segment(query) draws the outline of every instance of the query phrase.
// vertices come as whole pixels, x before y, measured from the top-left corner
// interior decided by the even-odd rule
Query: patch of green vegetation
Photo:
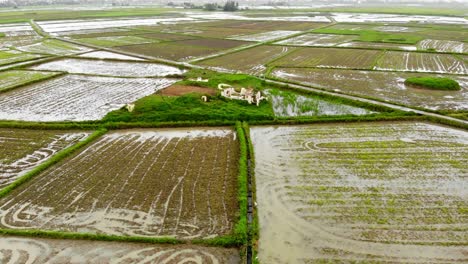
[[[239,120],[271,120],[275,118],[271,106],[268,102],[264,102],[258,107],[251,105],[244,101],[232,100],[223,97],[219,95],[209,97],[208,102],[201,101],[201,94],[193,93],[176,97],[157,95],[151,95],[141,99],[136,102],[134,111],[130,113],[125,109],[116,110],[108,114],[103,120],[105,122],[169,122],[188,121],[201,122],[211,120],[230,120],[234,121]]]
[[[5,37],[6,35],[5,34],[0,32],[0,37]]]
[[[405,80],[405,85],[412,86],[412,87],[429,89],[434,90],[447,90],[452,91],[461,89],[459,83],[456,81],[452,79],[444,77],[411,77]]]
[[[110,113],[102,120],[105,122],[173,122],[185,121],[202,122],[211,120],[226,121],[243,121],[266,120],[274,120],[274,115],[271,104],[264,100],[259,107],[251,105],[244,101],[227,99],[219,95],[209,96],[208,102],[201,101],[201,94],[192,93],[180,96],[165,96],[158,94],[148,96],[141,99],[136,102],[134,111],[131,113],[124,109],[117,110]],[[185,75],[188,79],[197,77],[208,78],[208,82],[204,83],[187,80],[178,83],[182,85],[191,85],[215,88],[217,89],[218,83],[226,83],[238,87],[253,87],[256,89],[263,89],[262,82],[260,79],[246,75],[228,74],[222,74],[209,71],[191,71]]]
[[[355,41],[370,42],[395,43],[402,44],[416,44],[424,38],[413,34],[408,34],[398,33],[398,34],[368,30],[354,30],[340,29],[326,28],[322,28],[312,31],[315,33],[333,34],[342,35],[357,35],[360,37]]]

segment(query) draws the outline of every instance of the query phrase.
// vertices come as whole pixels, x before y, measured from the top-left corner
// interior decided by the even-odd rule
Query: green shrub
[[[458,82],[452,79],[443,77],[411,77],[405,80],[405,85],[411,86],[419,88],[422,88],[434,90],[461,90],[460,86]]]

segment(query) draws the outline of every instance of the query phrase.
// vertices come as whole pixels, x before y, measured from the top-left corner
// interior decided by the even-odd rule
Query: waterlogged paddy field
[[[37,70],[64,71],[69,73],[84,74],[131,77],[162,77],[170,75],[179,75],[185,72],[184,71],[172,66],[160,64],[140,62],[122,62],[97,60],[75,59],[62,59],[38,65],[31,68]]]
[[[42,57],[42,56],[38,54],[34,54],[24,53],[19,51],[13,50],[5,50],[7,51],[0,50],[0,65],[5,65],[14,63],[19,62],[35,59]]]
[[[34,263],[100,263],[104,264],[121,263],[182,263],[205,264],[236,264],[240,262],[238,249],[234,249],[207,247],[203,247],[192,245],[154,245],[130,243],[121,243],[90,241],[73,241],[67,240],[14,237],[9,236],[7,237],[0,237],[0,260],[5,263],[13,264]]]
[[[271,63],[271,66],[284,67],[306,67],[329,68],[340,68],[363,69],[369,69],[373,67],[374,63],[381,51],[371,50],[367,50],[335,48],[298,48],[298,49]]]
[[[109,112],[116,110],[145,96],[152,94],[156,91],[171,85],[178,80],[174,79],[134,78],[122,78],[74,75],[68,75],[50,80],[18,88],[0,95],[0,120],[45,121],[73,121],[100,120]]]
[[[266,69],[265,65],[270,61],[287,53],[295,49],[294,47],[268,46],[262,46],[264,45],[218,57],[217,57],[199,62],[198,64],[203,66],[207,66],[215,69],[220,68],[252,74],[260,74],[264,73]]]
[[[280,117],[312,116],[324,116],[347,115],[364,115],[371,114],[376,112],[361,108],[321,99],[317,97],[302,95],[290,92],[283,91],[276,89],[267,89],[265,92],[272,104],[274,115]]]
[[[94,51],[92,52],[91,52],[79,55],[79,57],[90,58],[107,59],[126,60],[131,60],[142,61],[144,60],[136,57],[134,57],[125,55],[113,52],[105,51]]]
[[[458,59],[452,55],[448,54],[419,53],[403,52],[398,52],[388,51],[379,60],[374,68],[377,70],[394,70],[401,71],[424,72],[446,73],[457,74],[468,74],[468,63]]]
[[[347,35],[325,34],[306,34],[277,42],[277,44],[285,45],[302,46],[335,46],[341,43],[353,41],[353,40],[357,39],[357,36],[351,35]]]
[[[18,50],[25,52],[42,54],[61,55],[69,55],[84,52],[91,51],[91,49],[85,47],[72,44],[56,40],[52,40],[48,39],[38,43],[18,47]]]
[[[166,130],[135,130],[112,132],[107,134],[79,153],[50,168],[0,201],[0,218],[1,226],[14,229],[32,228],[55,230],[155,237],[160,236],[169,236],[187,239],[212,237],[230,234],[238,212],[237,197],[237,185],[238,143],[234,132],[229,129],[168,129]]]
[[[48,159],[57,152],[70,146],[85,138],[90,134],[87,132],[76,132],[41,130],[26,130],[4,128],[0,130],[0,149],[3,149],[0,153],[0,188],[3,188],[16,179]]]
[[[368,97],[377,98],[411,106],[415,106],[435,110],[468,110],[468,77],[464,76],[450,76],[460,83],[461,91],[441,91],[413,88],[405,85],[404,82],[408,77],[423,76],[434,76],[429,74],[419,73],[380,72],[372,71],[355,71],[335,69],[315,69],[293,68],[277,68],[272,73],[273,76],[285,79],[306,83],[314,86],[336,91]],[[442,77],[441,74],[436,76]]]
[[[11,71],[0,72],[0,81],[1,79],[0,88],[0,92],[18,86],[31,82],[36,81],[53,76],[59,73],[50,72],[30,71],[13,70]]]
[[[337,124],[279,127],[253,127],[251,133],[255,149],[256,167],[257,199],[260,227],[259,258],[262,263],[341,263],[345,262],[436,263],[466,263],[468,259],[466,252],[466,243],[468,235],[466,214],[468,191],[467,187],[468,132],[424,123],[360,123],[356,124]]]

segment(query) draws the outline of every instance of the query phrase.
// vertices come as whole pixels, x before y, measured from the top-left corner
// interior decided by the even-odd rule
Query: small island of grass
[[[461,90],[460,86],[458,82],[454,80],[449,78],[435,77],[411,77],[405,80],[405,85],[411,86],[411,87],[427,89],[436,90],[448,90],[446,91]]]

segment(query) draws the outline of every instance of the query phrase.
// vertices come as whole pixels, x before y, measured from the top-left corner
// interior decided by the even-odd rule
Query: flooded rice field
[[[421,107],[434,110],[468,110],[468,77],[464,76],[452,76],[452,78],[459,82],[461,87],[461,91],[439,91],[413,88],[405,85],[404,82],[408,77],[423,76],[431,76],[427,74],[404,73],[390,72],[358,71],[323,69],[283,68],[278,68],[271,73],[277,77],[301,82],[315,86],[341,92],[380,99],[407,105]]]
[[[12,70],[10,71],[6,71],[0,72],[0,77],[1,81],[0,86],[0,92],[16,87],[20,85],[50,77],[59,74],[56,72],[44,72],[38,71],[16,70]]]
[[[158,90],[169,86],[178,80],[174,79],[119,78],[75,75],[67,75],[65,76],[15,89],[6,93],[0,94],[0,120],[43,121],[73,121],[100,120],[109,112],[116,110],[145,96],[152,94]]]
[[[144,61],[143,60],[143,59],[138,58],[113,52],[105,51],[94,51],[92,52],[91,52],[79,55],[79,57],[89,58],[108,59],[128,60]]]
[[[69,55],[84,52],[91,51],[91,49],[86,47],[76,45],[56,40],[45,40],[38,43],[18,47],[18,49],[24,52],[33,53],[45,54],[58,55]]]
[[[383,51],[373,50],[350,49],[336,48],[310,48],[299,48],[283,57],[270,63],[272,66],[285,67],[306,67],[329,68],[338,68],[361,69],[369,69],[373,66],[375,61],[381,53]]]
[[[87,132],[78,132],[29,130],[13,129],[4,128],[0,130],[0,148],[5,151],[0,151],[0,188],[4,187],[45,161],[59,151],[77,143],[78,141],[83,140],[90,134]]]
[[[49,263],[53,264],[72,263],[95,263],[106,264],[129,263],[154,263],[177,264],[187,263],[198,264],[236,264],[240,262],[238,249],[217,248],[211,247],[204,247],[193,245],[160,245],[129,243],[106,242],[90,241],[49,239],[17,237],[11,236],[0,236],[0,261],[4,263],[15,264],[32,264]]]
[[[38,65],[31,68],[37,70],[62,71],[70,73],[101,75],[113,76],[132,77],[162,77],[170,75],[176,75],[184,73],[184,71],[172,66],[169,66],[161,64],[138,62],[135,63],[97,60],[75,59],[62,59]]]
[[[417,53],[416,53],[388,51],[378,61],[374,69],[380,70],[420,72],[446,73],[455,74],[468,74],[468,63],[458,59],[452,55],[448,54]]]
[[[375,113],[366,109],[347,105],[340,103],[325,100],[314,97],[301,95],[296,93],[286,92],[275,89],[276,90],[269,90],[265,91],[272,105],[275,116],[284,117],[311,116],[325,116],[348,115],[365,115]]]
[[[290,36],[301,32],[299,31],[295,31],[280,30],[276,31],[271,31],[267,32],[248,35],[231,36],[229,39],[241,40],[248,41],[255,41],[262,42],[269,41]]]
[[[347,42],[355,40],[358,36],[347,35],[323,34],[307,34],[280,41],[275,44],[302,46],[335,46],[341,43]]]
[[[265,72],[266,68],[265,64],[271,60],[272,60],[294,50],[294,47],[268,46],[260,46],[249,49],[217,57],[199,62],[200,65],[215,68],[221,68],[234,71],[238,71],[247,73],[252,74],[261,74]]]
[[[419,44],[420,48],[426,50],[434,50],[438,52],[447,52],[464,53],[468,53],[468,44],[458,41],[440,40],[426,39],[419,42]]]
[[[230,233],[237,218],[237,187],[238,143],[234,132],[229,129],[161,129],[159,130],[134,130],[111,132],[103,136],[81,152],[76,154],[53,166],[30,181],[16,189],[7,197],[0,201],[0,225],[6,228],[17,229],[38,229],[99,233],[118,235],[156,237],[167,236],[185,239],[210,238]]]
[[[468,132],[425,123],[360,123],[356,124],[335,124],[281,127],[255,127],[250,130],[255,150],[257,197],[260,230],[259,259],[261,263],[333,263],[354,262],[425,263],[465,263],[468,259],[466,252],[467,221],[466,214],[468,192],[466,186],[468,150]]]

